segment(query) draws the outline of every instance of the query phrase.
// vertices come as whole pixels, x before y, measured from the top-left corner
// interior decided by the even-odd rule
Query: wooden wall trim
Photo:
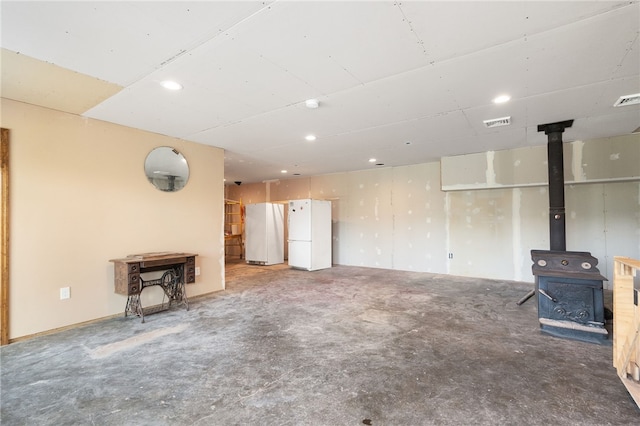
[[[0,162],[1,166],[1,221],[0,225],[1,229],[0,268],[0,345],[5,345],[9,343],[9,198],[9,139],[10,133],[9,129],[0,128],[1,136]]]

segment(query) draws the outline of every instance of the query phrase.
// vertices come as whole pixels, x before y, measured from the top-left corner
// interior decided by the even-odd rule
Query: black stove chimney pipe
[[[567,120],[567,121],[538,125],[538,132],[544,131],[548,138],[548,178],[549,200],[550,250],[559,251],[566,251],[566,236],[565,213],[564,187],[563,146],[562,135],[564,129],[572,126],[574,120]]]

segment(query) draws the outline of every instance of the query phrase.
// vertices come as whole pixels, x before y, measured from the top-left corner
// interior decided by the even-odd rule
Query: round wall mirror
[[[144,169],[148,179],[157,189],[167,192],[173,192],[178,191],[186,185],[189,177],[189,168],[186,159],[180,152],[173,148],[169,147],[159,147],[152,150],[146,157]]]

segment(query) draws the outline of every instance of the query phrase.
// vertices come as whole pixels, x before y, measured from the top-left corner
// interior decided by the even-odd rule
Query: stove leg
[[[529,299],[535,295],[535,289],[529,292],[517,302],[516,301],[516,305],[520,306],[521,305],[527,301]]]

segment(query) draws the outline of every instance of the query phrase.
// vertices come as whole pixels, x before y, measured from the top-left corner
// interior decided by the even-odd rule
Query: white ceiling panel
[[[91,109],[83,115],[226,149],[225,174],[226,180],[247,182],[281,178],[281,168],[304,175],[371,168],[368,157],[375,157],[388,166],[434,161],[443,156],[512,148],[546,143],[545,135],[537,132],[537,125],[574,118],[574,126],[565,132],[565,141],[626,134],[640,126],[640,106],[612,107],[619,96],[640,93],[640,1],[454,1],[264,1],[2,2],[2,47],[69,70],[65,75],[96,79],[117,83],[125,87]],[[22,101],[43,105],[85,105],[61,98],[82,95],[72,91],[47,90],[47,76],[28,70],[18,76],[3,69],[3,89],[10,93],[27,93],[19,87],[34,87]],[[486,130],[481,120],[511,116],[512,125]],[[157,84],[165,79],[175,79],[185,87],[179,92],[167,92]],[[509,104],[495,105],[490,100],[502,92],[512,95]],[[305,109],[304,99],[319,98],[320,108]],[[310,144],[302,139],[311,132],[319,138]]]
[[[523,28],[526,13],[524,2],[430,2],[410,1],[401,3],[401,8],[415,32],[422,42],[430,62],[438,62],[469,54],[519,39],[524,35]]]
[[[411,1],[400,3],[400,7],[418,36],[423,42],[424,47],[431,61],[437,62],[472,53],[497,46],[569,24],[573,22],[627,6],[628,2],[618,1],[566,1],[562,2],[548,1],[462,1],[458,2],[430,1]]]
[[[606,115],[591,116],[576,121],[573,125],[575,134],[571,140],[587,140],[597,138],[602,138],[629,134],[640,127],[640,105],[636,105],[628,107],[624,110]],[[629,125],[635,122],[637,127],[635,127]],[[624,129],[624,131],[617,130]]]
[[[448,88],[452,97],[461,109],[465,109],[473,106],[490,104],[495,97],[501,94],[510,94],[513,99],[527,97],[527,82],[529,77],[527,59],[524,47],[526,43],[521,40],[477,53],[465,56],[437,64],[443,85]]]
[[[638,73],[638,69],[640,62],[640,40],[636,32],[636,38],[632,42],[628,43],[628,49],[626,54],[622,62],[618,67],[614,74],[615,77],[637,77]],[[640,20],[640,16],[638,16],[638,20]]]
[[[423,159],[434,159],[439,157],[431,155],[433,148],[446,145],[447,140],[470,138],[475,136],[472,130],[467,126],[465,115],[458,111],[438,116],[364,129],[343,134],[323,137],[311,143],[303,140],[298,140],[292,143],[275,146],[266,146],[255,151],[264,157],[275,159],[279,158],[288,165],[306,161],[317,161],[318,157],[336,160],[329,165],[323,166],[331,168],[331,172],[348,170],[349,165],[355,160],[356,163],[365,162],[372,157],[378,158],[382,152],[386,152],[390,149],[401,151],[394,162],[386,161],[386,165],[395,165],[410,164],[409,158],[414,158],[418,155]]]
[[[261,54],[304,78],[303,68],[297,64],[310,60],[321,67],[338,65],[359,82],[363,83],[413,69],[428,63],[418,40],[403,16],[396,2],[388,1],[344,2],[322,2],[286,1],[276,3],[265,13],[260,13],[260,19],[237,26],[230,32],[236,40],[251,46]],[[324,90],[337,91],[339,87],[329,87]],[[309,81],[314,87],[320,84]]]
[[[597,109],[592,112],[596,115],[607,115],[613,113],[614,110],[618,110],[618,112],[622,113],[621,108],[613,108],[613,104],[617,101],[620,96],[640,93],[640,78],[637,76],[633,76],[602,82],[594,87],[599,93],[599,98],[595,105]],[[622,107],[622,110],[627,110],[627,108],[638,108],[638,104],[634,106],[630,106]]]
[[[173,70],[175,75],[188,81],[193,81],[199,86],[206,87],[214,91],[236,97],[246,103],[256,107],[263,111],[268,111],[286,106],[304,99],[306,95],[315,92],[312,88],[304,82],[284,69],[253,52],[240,42],[232,38],[227,37],[200,47],[187,56],[178,60],[166,69]]]
[[[400,77],[392,77],[364,85],[357,86],[351,90],[340,92],[325,98],[320,98],[320,108],[311,111],[297,104],[265,114],[246,118],[241,122],[210,130],[189,137],[203,143],[220,144],[222,140],[228,141],[229,145],[223,141],[223,147],[229,149],[233,146],[237,149],[244,144],[250,146],[256,137],[268,139],[270,134],[278,136],[270,142],[276,144],[300,140],[309,132],[321,138],[400,123],[402,125],[408,121],[423,117],[439,116],[446,112],[458,110],[457,106],[440,82],[440,76],[432,66],[404,74]]]
[[[444,84],[449,87],[461,108],[490,102],[493,97],[501,93],[510,93],[513,98],[522,98],[549,93],[569,87],[578,87],[610,80],[619,65],[629,56],[629,63],[634,63],[633,52],[628,51],[629,41],[637,37],[637,28],[634,35],[632,22],[628,18],[628,13],[617,10],[602,17],[594,18],[557,29],[462,57],[440,64]],[[473,70],[474,78],[467,78],[469,70]],[[636,59],[636,76],[638,72],[638,59]],[[618,43],[619,39],[628,40],[624,43]]]
[[[629,44],[638,37],[638,16],[634,17],[622,10],[617,10],[613,12],[563,27],[528,39],[527,45],[529,77],[527,83],[529,94],[537,94],[562,89],[568,86],[578,86],[595,83],[611,79],[618,67],[624,60],[628,53]]]
[[[245,116],[260,113],[257,108],[242,103],[238,98],[215,92],[203,87],[189,86],[178,92],[168,91],[161,87],[158,81],[151,79],[145,79],[128,88],[86,112],[84,116],[118,123],[126,126],[138,128],[186,139],[188,135],[211,126],[217,126],[238,120]],[[210,100],[206,105],[202,101],[203,96]],[[181,120],[167,120],[167,117],[177,117]]]
[[[465,113],[478,134],[489,133],[492,129],[484,129],[483,120],[510,116],[512,120],[512,127],[527,127],[573,119],[580,119],[597,114],[609,114],[613,109],[612,105],[617,98],[613,99],[611,93],[620,93],[625,86],[628,90],[630,82],[627,78],[614,82],[605,82],[547,93],[542,95],[513,100],[509,103],[498,105],[491,104],[467,109]],[[634,78],[635,84],[640,84],[638,80]],[[608,93],[609,97],[602,94]],[[601,102],[604,96],[605,102]],[[542,142],[546,144],[546,139]]]
[[[629,88],[634,82],[628,79],[602,82],[595,84],[557,91],[552,93],[527,99],[527,125],[534,125],[574,119],[581,119],[595,115],[608,115],[614,113],[613,103],[618,99],[617,93],[624,93],[624,88]],[[636,89],[640,89],[640,81],[634,78]]]
[[[161,2],[149,1],[135,2],[75,1],[36,1],[32,2],[2,1],[2,47],[63,67],[122,85],[127,85],[158,68],[165,62],[226,30],[237,22],[265,7],[265,2]]]
[[[389,124],[416,118],[432,116],[452,111],[458,110],[459,106],[452,97],[447,87],[442,84],[441,72],[437,67],[430,66],[407,72],[360,86],[328,97],[328,105],[335,105],[336,113],[345,117],[345,121],[352,123],[349,129]]]

